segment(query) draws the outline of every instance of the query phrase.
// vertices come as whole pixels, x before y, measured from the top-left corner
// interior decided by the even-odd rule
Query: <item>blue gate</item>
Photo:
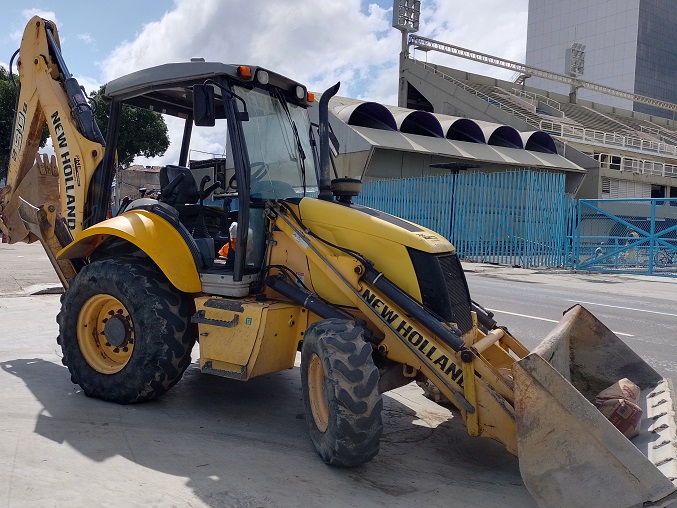
[[[523,170],[495,173],[481,173],[473,172],[399,180],[385,180],[366,183],[356,202],[385,211],[429,228],[448,238],[456,247],[461,258],[479,262],[514,265],[525,267],[546,266],[563,267],[569,255],[575,209],[572,198],[564,193],[566,175]]]
[[[578,200],[578,217],[573,237],[572,268],[591,271],[677,276],[677,199],[604,199],[600,200]]]

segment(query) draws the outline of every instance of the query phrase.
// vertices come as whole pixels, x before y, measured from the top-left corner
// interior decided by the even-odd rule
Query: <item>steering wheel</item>
[[[251,179],[250,179],[252,183],[258,181],[266,174],[268,170],[268,165],[264,162],[251,162],[250,165],[251,175]],[[228,183],[228,187],[234,190],[237,190],[237,179],[235,174],[233,174]]]

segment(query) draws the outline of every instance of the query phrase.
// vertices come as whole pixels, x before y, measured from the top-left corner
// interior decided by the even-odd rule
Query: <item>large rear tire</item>
[[[312,440],[318,453],[327,464],[347,467],[360,465],[372,459],[379,452],[379,441],[383,428],[381,414],[383,403],[378,388],[379,373],[372,359],[372,346],[364,341],[364,329],[352,321],[336,319],[328,319],[313,324],[305,334],[302,350],[301,369],[304,406]]]
[[[85,266],[71,282],[62,299],[61,311],[57,317],[59,328],[58,342],[62,348],[64,365],[68,367],[73,382],[80,385],[86,395],[123,404],[145,401],[158,397],[170,389],[182,376],[191,361],[190,353],[195,341],[195,333],[191,324],[192,302],[190,298],[173,287],[158,268],[142,260],[128,260],[106,259]]]

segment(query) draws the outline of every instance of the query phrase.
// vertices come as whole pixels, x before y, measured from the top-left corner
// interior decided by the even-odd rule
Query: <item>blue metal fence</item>
[[[526,267],[545,266],[564,266],[569,258],[571,233],[575,209],[572,198],[564,193],[565,175],[524,170],[495,173],[466,172],[455,174],[398,180],[367,182],[356,202],[385,211],[429,228],[448,238],[455,246],[462,259]]]
[[[578,218],[573,237],[573,246],[572,267],[577,269],[610,273],[627,273],[670,276],[677,277],[677,199],[605,199],[603,200],[579,200],[578,205]]]

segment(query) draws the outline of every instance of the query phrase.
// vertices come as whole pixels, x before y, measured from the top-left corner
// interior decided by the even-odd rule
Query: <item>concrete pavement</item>
[[[677,293],[677,278],[624,274],[609,274],[583,271],[573,272],[568,270],[544,268],[534,269],[527,269],[489,264],[463,262],[463,268],[468,273],[475,273],[487,278],[494,278],[509,281],[537,283],[558,284],[563,286],[575,284],[583,294],[590,291],[599,292],[606,292],[620,296],[639,297],[645,296],[670,300],[674,300]]]
[[[59,308],[58,281],[40,245],[0,245],[0,406],[0,507],[64,506],[291,507],[305,506],[394,507],[524,507],[535,506],[520,477],[517,460],[492,440],[469,437],[458,415],[426,400],[414,384],[384,395],[384,432],[380,453],[371,463],[350,470],[325,467],[315,452],[306,429],[298,368],[243,383],[201,374],[194,362],[180,383],[159,400],[143,404],[122,406],[87,398],[70,381],[67,369],[61,365],[55,318]],[[569,280],[570,276],[599,289],[599,280],[610,277],[624,277],[623,284],[611,284],[610,291],[675,293],[675,281],[664,279],[653,281],[637,277],[558,273],[472,264],[464,268],[484,276],[516,280]]]
[[[325,466],[316,453],[308,435],[301,395],[300,376],[297,368],[243,383],[202,374],[193,362],[183,379],[168,394],[150,403],[122,406],[88,398],[70,381],[68,371],[62,366],[55,317],[59,309],[59,294],[30,295],[35,289],[58,288],[59,283],[39,245],[0,245],[0,407],[0,507],[137,507],[340,507],[476,507],[535,506],[519,475],[517,459],[494,441],[469,437],[459,417],[424,398],[415,384],[384,395],[384,432],[379,456],[366,465],[349,470]]]

